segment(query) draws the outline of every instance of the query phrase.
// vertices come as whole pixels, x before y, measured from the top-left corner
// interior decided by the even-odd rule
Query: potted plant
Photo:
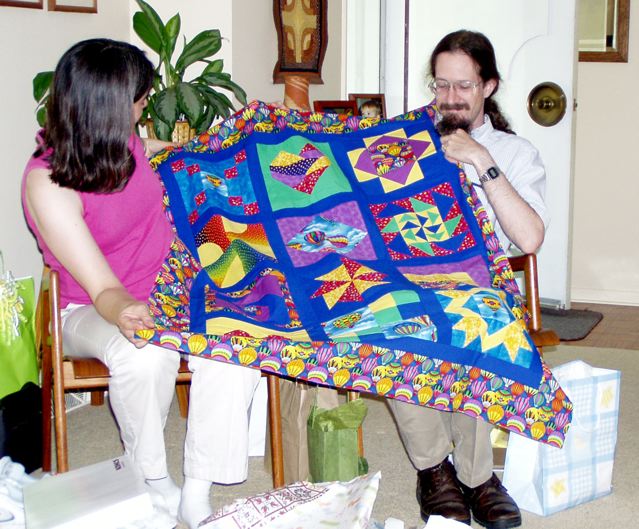
[[[153,88],[149,96],[148,113],[143,119],[150,117],[153,122],[153,128],[158,138],[167,140],[171,138],[177,121],[183,119],[198,134],[207,130],[218,116],[228,117],[234,108],[230,99],[216,88],[230,90],[242,104],[246,104],[246,92],[231,80],[230,74],[223,72],[223,63],[222,59],[210,60],[220,49],[222,39],[218,29],[203,30],[188,43],[185,38],[183,50],[174,61],[173,57],[181,25],[180,15],[176,14],[165,24],[154,9],[145,0],[135,0],[141,10],[133,15],[133,27],[135,32],[146,45],[157,54],[159,59]],[[189,81],[183,80],[188,67],[198,62],[206,63],[202,73]]]
[[[141,10],[133,15],[133,29],[143,42],[159,56],[153,87],[148,98],[148,104],[140,122],[146,126],[149,136],[182,143],[207,130],[217,117],[228,117],[234,108],[233,102],[219,89],[230,90],[242,105],[246,104],[246,92],[231,80],[230,74],[223,72],[223,60],[210,60],[221,48],[222,38],[218,29],[204,30],[187,42],[185,37],[182,52],[173,60],[181,25],[180,15],[176,14],[165,24],[154,9],[145,0],[136,0]],[[37,103],[36,116],[39,124],[43,127],[46,117],[46,105],[53,72],[39,72],[33,79],[33,95]],[[197,62],[207,63],[198,76],[188,81],[184,80],[186,69]],[[189,132],[188,137],[176,125],[184,124]]]

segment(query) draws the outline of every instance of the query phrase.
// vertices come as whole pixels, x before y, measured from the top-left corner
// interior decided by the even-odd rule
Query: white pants
[[[491,477],[493,470],[493,455],[490,434],[493,426],[482,420],[478,420],[458,412],[445,412],[392,399],[386,400],[395,418],[400,435],[413,466],[419,471],[439,464],[452,453],[457,477],[466,485],[473,488],[483,483]]]
[[[63,339],[66,355],[98,358],[108,367],[111,374],[109,385],[109,400],[118,425],[125,450],[148,480],[168,476],[164,438],[164,427],[173,396],[180,357],[178,352],[150,344],[138,350],[121,334],[116,326],[105,321],[91,305],[70,307],[63,312]],[[186,476],[222,483],[232,483],[245,480],[247,475],[248,445],[248,415],[252,398],[261,373],[256,370],[190,356],[189,367],[193,372],[185,448],[184,472]]]
[[[248,423],[251,403],[261,375],[259,370],[198,357],[190,356],[189,367],[193,374],[190,392],[188,422],[184,453],[184,476],[225,484],[236,483],[246,480],[248,471]]]

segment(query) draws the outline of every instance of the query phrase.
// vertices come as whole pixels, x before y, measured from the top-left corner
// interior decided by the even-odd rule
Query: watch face
[[[479,182],[484,183],[488,181],[496,178],[499,176],[500,172],[498,168],[494,166],[492,166],[484,173],[479,177]]]

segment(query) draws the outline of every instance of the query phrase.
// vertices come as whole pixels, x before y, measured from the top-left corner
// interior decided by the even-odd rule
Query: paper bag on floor
[[[339,396],[336,390],[322,387],[311,386],[306,383],[280,379],[280,390],[282,437],[284,460],[284,478],[286,483],[309,480],[310,476],[308,459],[307,422],[312,404],[317,400],[317,405],[327,409],[336,408],[339,404]],[[267,441],[265,455],[265,467],[271,471],[270,438],[267,434]]]
[[[548,515],[595,499],[610,493],[616,442],[619,405],[620,371],[596,368],[581,361],[573,361],[553,369],[554,376],[574,405],[572,425],[567,433],[562,449],[540,443],[518,435],[510,435],[506,456],[503,483],[520,508],[541,515]],[[554,421],[561,421],[563,416],[559,412]],[[558,430],[562,429],[562,424],[556,424]]]
[[[365,459],[359,455],[358,444],[358,429],[362,423],[367,413],[367,407],[362,399],[357,399],[329,410],[323,409],[313,405],[308,418],[308,444],[309,466],[312,482],[339,481],[347,481],[368,471],[368,465]]]

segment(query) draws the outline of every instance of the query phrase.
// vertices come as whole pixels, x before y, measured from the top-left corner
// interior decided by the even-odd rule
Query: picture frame
[[[595,2],[584,0],[578,0],[577,4],[578,24],[578,44],[580,62],[628,62],[630,0],[599,0]]]
[[[38,9],[43,9],[43,0],[0,0],[0,6],[13,7],[29,8]]]
[[[48,0],[48,11],[66,12],[89,13],[97,13],[97,0]]]
[[[358,108],[357,110],[356,102],[352,100],[316,100],[313,104],[314,111],[317,112],[332,113],[350,116],[357,116]]]
[[[383,119],[387,117],[386,113],[385,98],[384,94],[378,93],[372,93],[360,94],[354,93],[349,95],[349,100],[352,100],[356,102],[358,116],[363,116],[362,111],[362,105],[366,104],[369,108],[369,111],[378,112],[382,112],[378,115]],[[364,117],[376,117],[373,115],[368,115]]]

